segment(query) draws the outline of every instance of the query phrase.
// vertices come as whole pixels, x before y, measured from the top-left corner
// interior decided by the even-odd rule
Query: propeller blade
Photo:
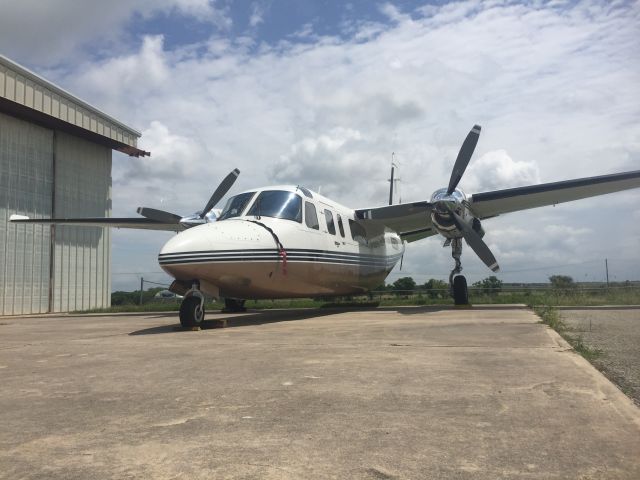
[[[228,191],[235,182],[240,173],[239,169],[236,168],[229,174],[225,177],[213,194],[205,206],[200,215],[200,218],[204,218],[207,213],[217,204]]]
[[[483,262],[489,268],[494,272],[499,271],[499,265],[494,255],[484,241],[456,212],[451,209],[449,210],[452,215],[456,225],[461,232],[467,243]]]
[[[459,152],[451,175],[447,193],[450,195],[456,188],[469,163],[478,141],[481,129],[480,125],[474,125],[464,141]]]
[[[165,211],[155,209],[147,207],[138,207],[137,213],[145,217],[162,223],[171,224],[173,223],[178,224],[182,217],[178,215]]]

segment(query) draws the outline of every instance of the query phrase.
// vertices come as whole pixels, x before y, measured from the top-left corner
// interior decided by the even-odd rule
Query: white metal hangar
[[[140,133],[109,116],[0,54],[0,315],[12,315],[79,310],[109,306],[111,286],[110,264],[111,238],[109,229],[31,224],[16,225],[7,221],[12,214],[28,215],[33,218],[110,216],[112,149],[134,156],[143,156],[149,153],[136,148]]]

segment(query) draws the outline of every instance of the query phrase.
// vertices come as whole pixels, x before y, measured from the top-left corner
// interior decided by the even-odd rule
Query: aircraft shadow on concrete
[[[217,312],[215,318],[209,320],[205,319],[202,323],[201,330],[218,329],[218,322],[222,320],[226,320],[228,325],[224,328],[232,328],[256,325],[303,320],[321,317],[351,310],[347,309],[328,309],[273,310],[269,310],[250,312],[246,314],[233,314],[221,315]],[[185,330],[181,329],[179,324],[165,325],[143,329],[129,333],[129,335],[144,335],[168,333],[178,333]],[[158,315],[150,318],[166,318],[166,315]],[[174,312],[171,316],[175,316]]]
[[[226,320],[228,325],[224,328],[232,328],[311,319],[348,312],[365,312],[369,311],[397,313],[404,315],[418,315],[428,313],[433,313],[447,310],[460,312],[462,314],[466,311],[487,308],[503,310],[519,310],[528,307],[521,305],[484,305],[467,309],[444,305],[429,306],[368,307],[363,308],[341,307],[303,309],[250,311],[246,314],[231,314],[221,315],[217,313],[214,319],[205,320],[201,326],[201,330],[217,329],[219,321]],[[145,335],[169,333],[178,333],[186,330],[180,329],[179,324],[173,324],[147,328],[131,332],[129,335]],[[173,313],[149,316],[148,318],[166,318],[177,314]]]

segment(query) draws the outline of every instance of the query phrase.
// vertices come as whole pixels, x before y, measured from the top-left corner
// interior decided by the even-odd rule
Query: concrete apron
[[[236,315],[207,315],[208,320],[229,319],[229,328],[189,332],[173,330],[178,318],[170,315],[0,319],[0,478],[463,478],[640,478],[640,409],[528,310],[516,306],[465,310],[407,307],[349,312],[331,309],[258,312]]]

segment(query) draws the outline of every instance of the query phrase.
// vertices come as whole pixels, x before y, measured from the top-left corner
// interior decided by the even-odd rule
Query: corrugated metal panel
[[[109,229],[65,226],[57,226],[55,240],[53,296],[53,311],[70,311],[110,306],[110,278],[109,264],[111,241]],[[63,132],[56,132],[56,179],[55,206],[56,216],[64,217],[110,216],[111,208],[111,150]]]
[[[136,147],[140,133],[106,114],[98,109],[74,96],[57,86],[5,57],[0,54],[0,96],[43,113],[85,129],[114,139],[130,146]],[[99,132],[95,125],[98,120],[111,131],[120,133],[114,136]]]
[[[16,213],[38,218],[50,216],[52,197],[52,174],[53,132],[0,113],[0,313],[5,315],[48,312],[49,290],[50,227],[42,225],[17,225],[8,223],[9,215]]]

